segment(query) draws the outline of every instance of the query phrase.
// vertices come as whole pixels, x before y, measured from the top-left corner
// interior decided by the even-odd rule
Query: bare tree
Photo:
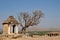
[[[25,32],[26,30],[26,28],[30,27],[28,26],[33,26],[39,24],[40,22],[41,17],[43,17],[43,14],[41,10],[35,10],[34,12],[33,10],[33,15],[32,16],[27,13],[29,12],[21,12],[19,16],[18,17],[20,24],[20,25],[22,28],[22,30],[20,31]]]

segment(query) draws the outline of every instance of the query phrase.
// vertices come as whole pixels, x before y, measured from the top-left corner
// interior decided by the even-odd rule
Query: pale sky
[[[57,28],[55,27],[60,28],[60,0],[0,0],[0,24],[1,26],[0,27],[4,27],[2,25],[2,23],[7,17],[12,15],[13,16],[17,19],[19,18],[17,18],[19,13],[23,11],[27,11],[31,12],[36,9],[41,10],[43,11],[44,15],[44,17],[41,22],[38,26],[41,27],[47,28],[45,27],[52,28]]]

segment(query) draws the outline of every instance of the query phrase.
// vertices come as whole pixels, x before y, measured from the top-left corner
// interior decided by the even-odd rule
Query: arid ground
[[[24,36],[16,38],[6,38],[2,40],[60,40],[60,36],[51,36],[53,37],[45,36],[39,36],[35,35],[32,37]],[[0,39],[1,39],[1,38],[0,37]]]

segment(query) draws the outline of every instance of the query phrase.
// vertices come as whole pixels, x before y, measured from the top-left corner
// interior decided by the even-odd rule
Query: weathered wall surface
[[[3,34],[7,34],[8,32],[8,27],[9,25],[8,24],[4,24],[3,27]]]

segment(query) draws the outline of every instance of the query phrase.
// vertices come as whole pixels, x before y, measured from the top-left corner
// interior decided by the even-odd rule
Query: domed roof
[[[3,24],[7,23],[11,23],[18,24],[18,22],[13,16],[9,16],[6,20],[4,20]]]

